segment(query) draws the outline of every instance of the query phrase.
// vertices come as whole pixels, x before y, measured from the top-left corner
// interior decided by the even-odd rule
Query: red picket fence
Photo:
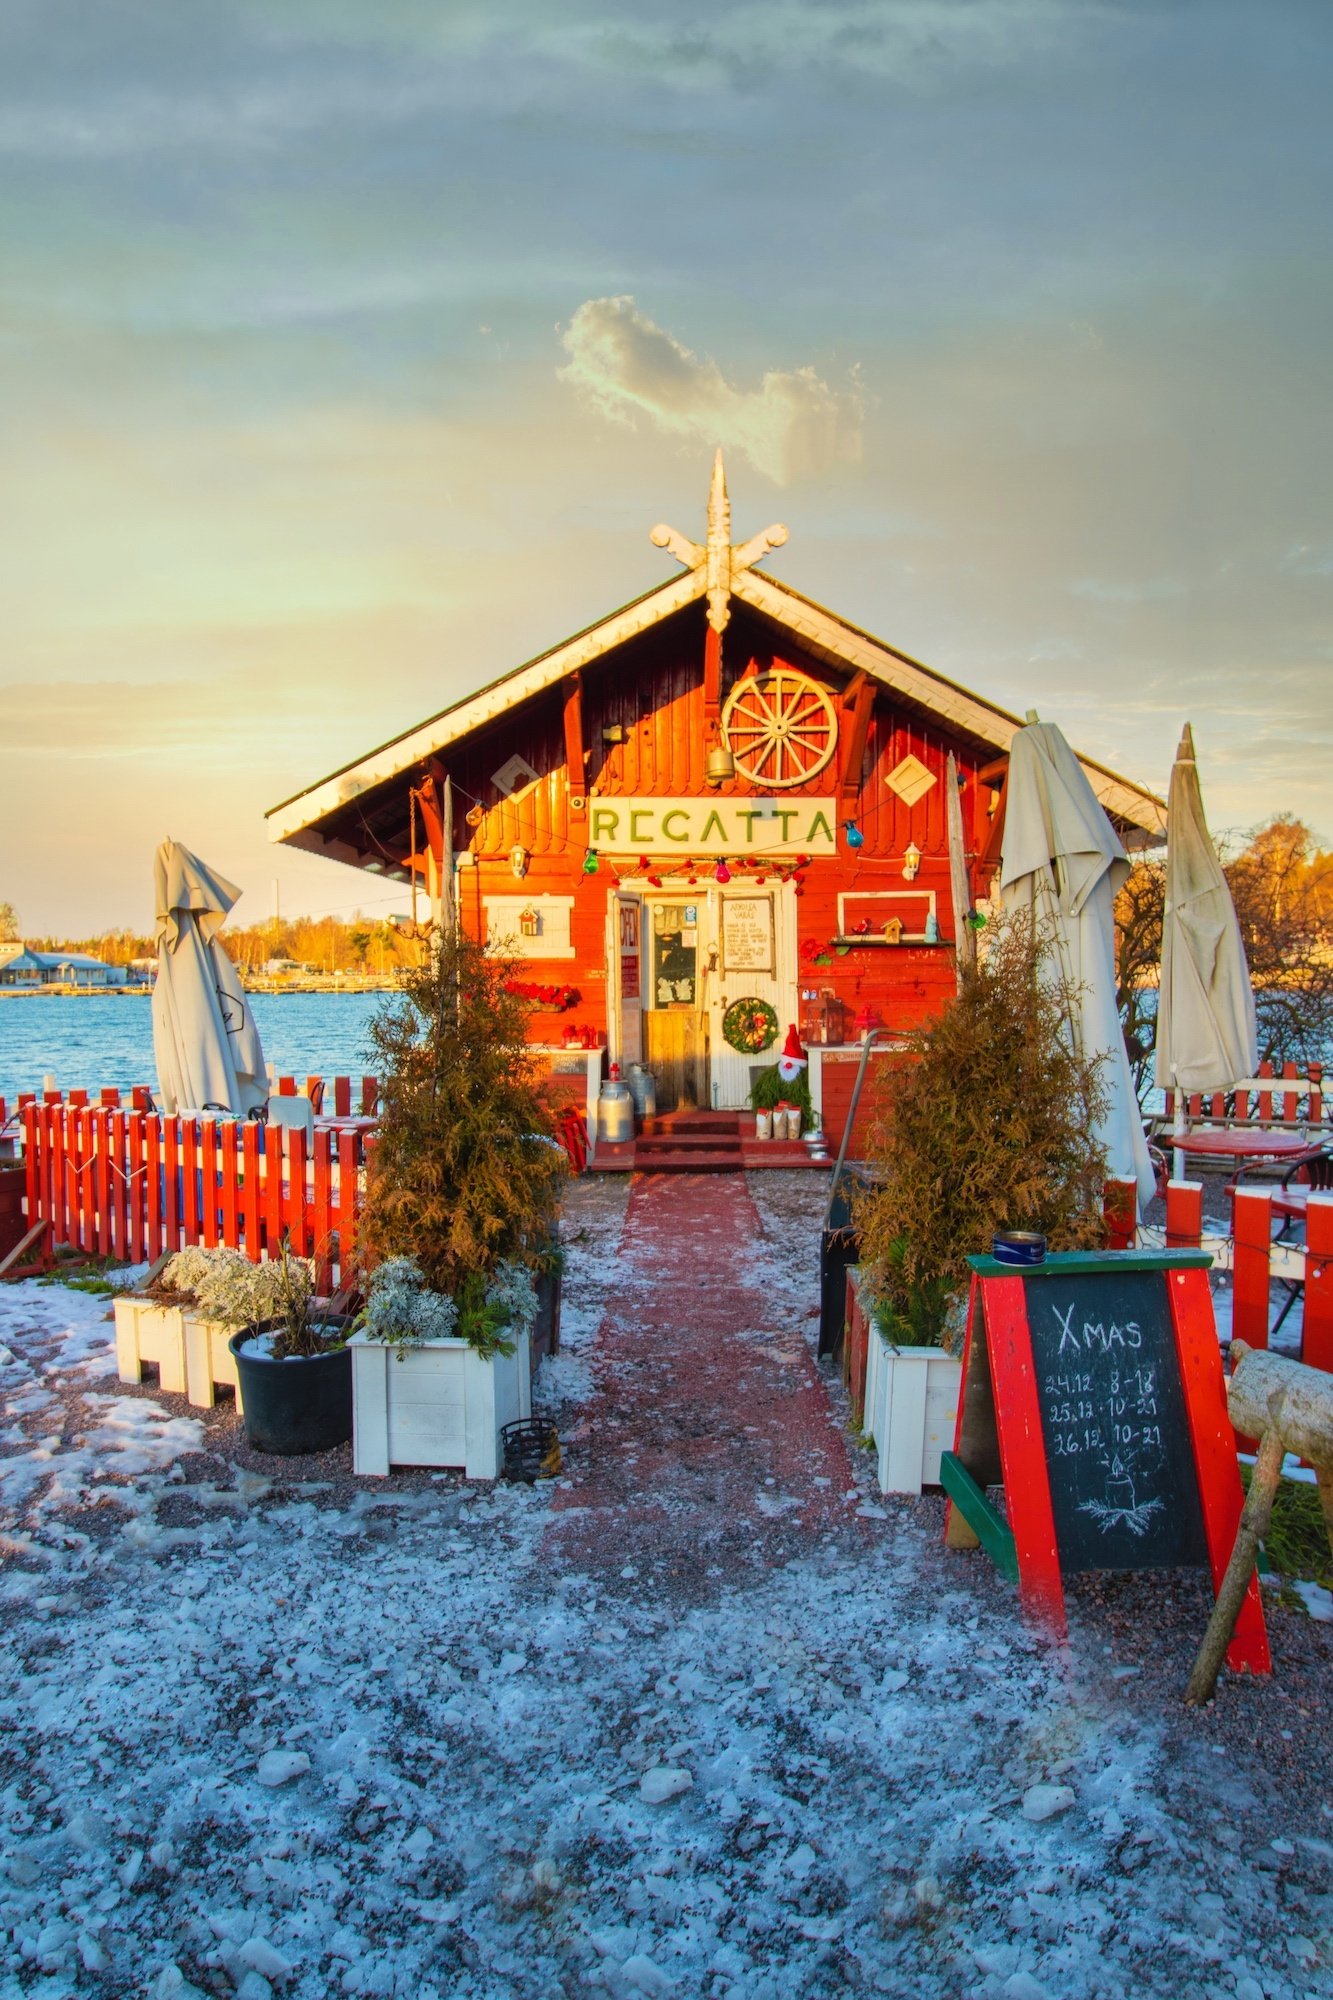
[[[294,1253],[316,1259],[317,1289],[328,1293],[348,1275],[354,1256],[366,1156],[374,1136],[358,1130],[316,1128],[311,1145],[299,1129],[245,1122],[179,1118],[110,1106],[28,1102],[23,1108],[27,1221],[50,1223],[49,1245],[139,1263],[185,1247],[229,1245],[259,1262],[287,1238]]]
[[[1261,1064],[1256,1077],[1248,1079],[1231,1092],[1217,1092],[1210,1095],[1192,1094],[1185,1099],[1189,1123],[1273,1126],[1308,1126],[1316,1137],[1325,1117],[1322,1064],[1315,1063],[1302,1070],[1289,1061],[1277,1075],[1269,1062]],[[1175,1092],[1165,1091],[1166,1119],[1175,1119]]]
[[[1287,1190],[1271,1186],[1241,1186],[1234,1194],[1234,1234],[1225,1249],[1232,1267],[1232,1334],[1252,1347],[1268,1347],[1273,1277],[1302,1288],[1301,1359],[1310,1366],[1333,1372],[1333,1194],[1310,1190],[1305,1204],[1305,1243],[1293,1249],[1273,1244],[1274,1204],[1287,1198]],[[1167,1187],[1166,1247],[1198,1247],[1203,1237],[1203,1185],[1198,1181],[1171,1181]]]

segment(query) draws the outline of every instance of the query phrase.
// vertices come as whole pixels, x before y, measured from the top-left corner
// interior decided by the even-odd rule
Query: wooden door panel
[[[696,1108],[708,1105],[707,1059],[708,1055],[707,1023],[689,1009],[645,1012],[642,1017],[646,1064],[656,1077],[656,1098],[659,1111],[685,1107]]]

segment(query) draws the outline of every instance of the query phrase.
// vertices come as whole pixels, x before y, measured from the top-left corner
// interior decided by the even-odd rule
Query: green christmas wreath
[[[778,1018],[772,1006],[761,998],[743,998],[732,1003],[725,1012],[722,1025],[724,1039],[731,1048],[742,1054],[760,1054],[769,1049],[778,1037]]]

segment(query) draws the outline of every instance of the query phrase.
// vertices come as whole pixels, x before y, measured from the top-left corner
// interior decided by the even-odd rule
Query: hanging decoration
[[[585,852],[582,868],[582,872],[586,875],[594,875],[598,873],[599,863],[596,851],[589,847]]]
[[[864,846],[865,838],[864,834],[854,819],[846,819],[842,823],[846,839],[846,844],[849,849],[858,850]]]
[[[723,1037],[731,1048],[741,1054],[760,1054],[769,1049],[777,1039],[779,1025],[777,1015],[769,1003],[757,997],[748,997],[733,1002],[725,1012],[722,1025]]]
[[[727,883],[731,878],[731,872],[724,858],[718,860],[715,871],[715,879],[721,884]]]

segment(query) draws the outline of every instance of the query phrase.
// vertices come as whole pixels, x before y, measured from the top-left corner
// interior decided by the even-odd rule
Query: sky
[[[791,530],[772,573],[1010,710],[1036,708],[1089,754],[1164,792],[1181,723],[1192,720],[1214,830],[1295,811],[1333,840],[1327,781],[1333,747],[1333,146],[1333,9],[1274,0],[677,0],[669,9],[595,0],[0,0],[0,890],[33,934],[151,925],[151,853],[166,834],[192,845],[245,890],[237,921],[302,910],[386,913],[403,891],[267,842],[264,810],[678,571],[648,537],[658,520],[700,539],[713,447],[725,448],[737,541],[778,519]]]

